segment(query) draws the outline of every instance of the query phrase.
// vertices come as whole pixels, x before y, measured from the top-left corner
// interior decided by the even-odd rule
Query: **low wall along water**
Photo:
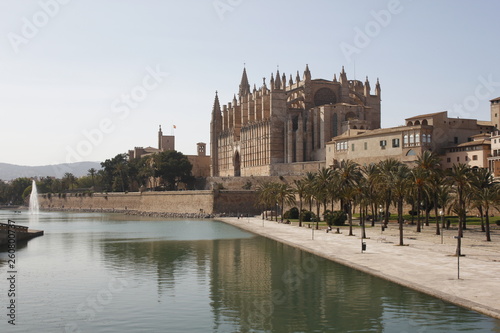
[[[258,214],[260,210],[255,206],[256,196],[255,191],[245,191],[182,191],[150,192],[106,193],[83,194],[79,193],[51,194],[45,194],[39,195],[39,201],[40,209],[88,210],[121,211],[135,211],[147,213],[190,214],[226,214],[230,215],[243,214]]]

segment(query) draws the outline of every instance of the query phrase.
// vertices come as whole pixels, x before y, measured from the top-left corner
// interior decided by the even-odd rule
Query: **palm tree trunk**
[[[281,204],[281,223],[283,223],[284,215],[284,200],[282,197]]]
[[[481,204],[478,208],[478,210],[480,215],[481,223],[481,231],[484,232],[485,232],[484,218],[483,209],[482,205]]]
[[[390,200],[386,201],[385,207],[384,218],[384,223],[385,227],[387,227],[389,220],[389,214]]]
[[[439,223],[438,212],[437,201],[435,198],[434,203],[435,214],[436,224],[436,235],[440,235],[440,230]]]
[[[421,232],[421,222],[420,205],[421,196],[420,194],[420,190],[418,190],[417,199],[417,232]]]
[[[302,197],[299,197],[299,227],[302,227]]]
[[[486,241],[491,241],[490,231],[489,216],[489,210],[487,207],[485,212],[486,216],[486,219],[485,217],[486,223]]]
[[[360,204],[361,209],[360,210],[361,212],[360,219],[362,230],[362,236],[360,236],[364,239],[368,237],[366,237],[365,220],[365,216],[367,215],[368,207],[364,207],[361,205]]]
[[[404,245],[403,238],[403,201],[404,200],[400,199],[398,201],[398,208],[397,206],[398,212],[399,231],[399,245],[402,246]]]
[[[319,228],[320,213],[320,209],[321,203],[317,201],[316,204],[317,211],[316,222],[316,230],[320,229]]]
[[[348,211],[349,227],[349,236],[354,236],[352,228],[352,207],[350,201],[348,204]]]
[[[375,203],[372,203],[371,206],[372,217],[371,226],[373,227],[375,226],[376,212]]]

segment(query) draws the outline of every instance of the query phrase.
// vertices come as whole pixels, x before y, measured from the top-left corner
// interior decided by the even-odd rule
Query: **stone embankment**
[[[237,213],[232,213],[228,214],[224,213],[217,214],[197,213],[181,213],[159,212],[151,212],[134,210],[114,209],[103,209],[101,208],[97,209],[83,208],[79,209],[75,208],[45,208],[44,211],[57,211],[78,212],[101,213],[116,213],[128,215],[137,216],[160,218],[168,218],[191,219],[208,219],[230,217],[237,217]],[[249,216],[246,214],[240,214],[241,217],[245,216]]]

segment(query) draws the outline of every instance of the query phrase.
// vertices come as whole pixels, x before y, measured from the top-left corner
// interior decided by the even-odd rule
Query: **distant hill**
[[[88,174],[88,170],[92,168],[97,170],[101,169],[100,162],[78,162],[74,163],[68,163],[52,165],[38,166],[23,166],[4,163],[0,163],[0,180],[8,181],[22,177],[51,177],[62,178],[66,172],[71,173],[76,177],[80,177]]]

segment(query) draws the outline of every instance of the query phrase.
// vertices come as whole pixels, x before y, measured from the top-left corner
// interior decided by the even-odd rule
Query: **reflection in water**
[[[154,331],[179,332],[348,332],[447,332],[465,330],[477,332],[498,332],[500,326],[498,321],[438,300],[331,262],[283,244],[247,233],[223,223],[208,221],[171,221],[148,219],[131,220],[130,216],[102,214],[43,213],[30,227],[45,230],[45,236],[31,240],[27,247],[17,250],[22,276],[19,318],[23,319],[23,329],[53,332],[76,327],[76,331],[123,332]],[[5,258],[0,255],[0,267],[5,270]],[[115,288],[117,280],[124,288]],[[4,331],[4,323],[0,322],[0,330]]]
[[[322,332],[332,330],[343,332],[350,331],[379,332],[391,329],[415,331],[427,325],[433,327],[431,331],[449,332],[452,327],[465,327],[481,329],[481,324],[477,323],[477,314],[357,271],[336,264],[297,249],[260,237],[248,239],[238,239],[191,241],[126,242],[119,240],[102,242],[103,250],[108,268],[115,270],[127,270],[132,268],[138,274],[154,276],[159,296],[177,297],[175,284],[186,278],[185,274],[192,268],[196,273],[197,283],[208,287],[214,332],[226,331],[235,326],[241,332]]]

